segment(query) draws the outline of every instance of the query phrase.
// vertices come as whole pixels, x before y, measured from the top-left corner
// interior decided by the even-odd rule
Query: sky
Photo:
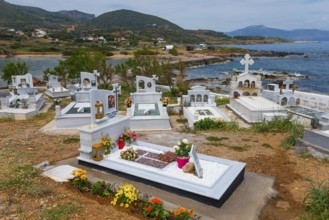
[[[107,12],[122,9],[127,9],[147,14],[158,16],[178,25],[185,29],[208,29],[223,32],[227,32],[253,25],[264,25],[272,28],[276,28],[288,30],[297,29],[316,29],[329,30],[329,0],[97,0],[93,1],[87,0],[5,0],[8,2],[14,4],[39,7],[49,11],[70,10],[77,10],[88,13],[94,14],[97,16]]]

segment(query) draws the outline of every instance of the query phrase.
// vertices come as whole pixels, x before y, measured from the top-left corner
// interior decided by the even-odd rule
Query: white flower
[[[178,140],[177,145],[181,145],[181,142],[179,141]]]
[[[173,148],[176,150],[179,150],[179,146],[175,145]]]
[[[186,144],[188,144],[188,140],[186,139],[182,139],[182,142]]]

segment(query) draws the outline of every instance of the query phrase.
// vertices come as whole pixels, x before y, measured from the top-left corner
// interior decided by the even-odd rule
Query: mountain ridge
[[[233,37],[236,36],[254,36],[271,37],[275,37],[284,38],[289,40],[300,41],[328,41],[329,39],[329,31],[316,29],[301,29],[285,30],[276,28],[272,28],[262,25],[252,25],[247,27],[233,31],[229,32],[226,32],[226,34]]]

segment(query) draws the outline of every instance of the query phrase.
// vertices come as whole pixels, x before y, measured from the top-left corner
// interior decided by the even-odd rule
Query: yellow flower
[[[125,208],[128,208],[129,206],[129,204],[125,204]]]
[[[120,207],[123,207],[124,205],[124,203],[120,203]]]

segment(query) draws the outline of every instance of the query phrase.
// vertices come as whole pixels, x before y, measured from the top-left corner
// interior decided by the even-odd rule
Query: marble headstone
[[[33,88],[33,79],[31,74],[29,73],[28,73],[24,75],[20,75],[12,76],[12,86],[14,86],[16,88]]]
[[[80,73],[81,87],[83,89],[97,89],[97,84],[98,86],[97,80],[97,76],[99,76],[99,74],[95,69],[93,73],[86,72],[82,72]]]
[[[136,86],[137,92],[155,92],[156,90],[156,82],[158,79],[159,78],[155,75],[153,75],[152,78],[143,76],[136,76]]]
[[[193,145],[190,152],[190,155],[194,163],[197,176],[200,178],[204,177],[203,176],[203,170],[200,164],[196,151],[196,147]]]

